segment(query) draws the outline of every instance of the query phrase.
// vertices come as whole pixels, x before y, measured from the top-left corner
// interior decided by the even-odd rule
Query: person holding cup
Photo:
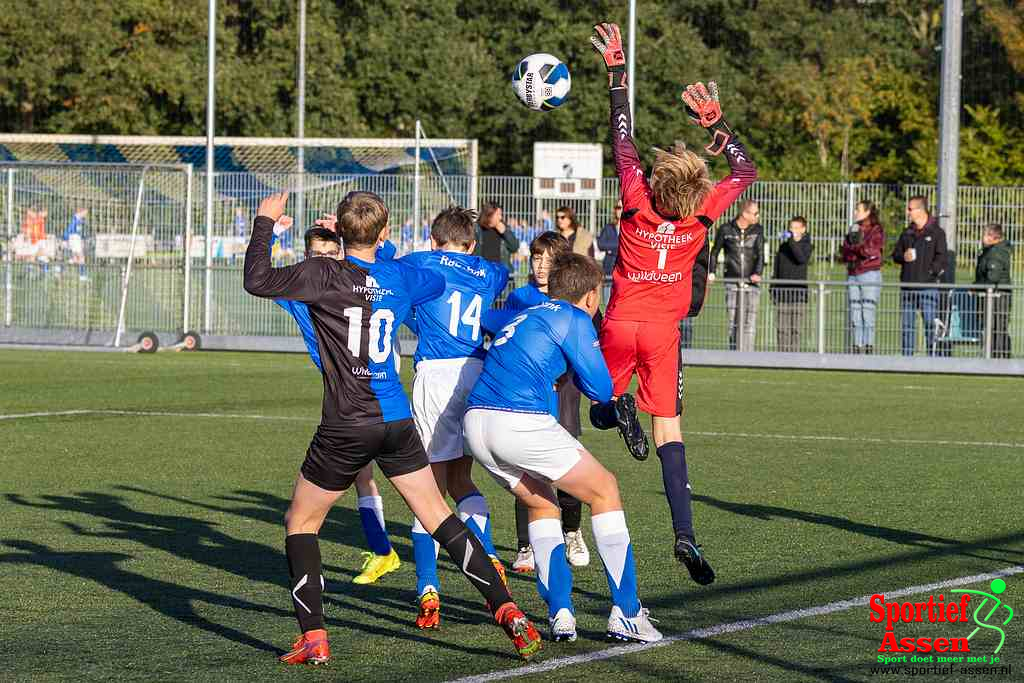
[[[907,214],[909,225],[898,239],[892,254],[893,261],[901,266],[900,283],[919,285],[901,288],[901,312],[902,354],[908,356],[913,355],[916,345],[916,315],[919,310],[922,318],[928,355],[934,355],[935,320],[938,312],[939,293],[936,287],[921,287],[920,284],[933,284],[939,281],[946,268],[948,258],[945,233],[939,226],[937,220],[929,213],[926,197],[915,196],[908,199]]]

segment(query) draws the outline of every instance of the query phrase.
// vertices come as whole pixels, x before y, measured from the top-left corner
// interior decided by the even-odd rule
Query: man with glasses
[[[604,253],[603,260],[603,270],[606,278],[611,277],[618,254],[620,225],[622,210],[622,202],[617,200],[612,210],[612,221],[604,226],[597,240],[597,247]]]
[[[740,281],[726,283],[726,295],[729,323],[729,350],[753,351],[756,332],[758,308],[760,293],[759,285],[764,264],[764,231],[759,221],[759,207],[757,202],[749,199],[741,204],[740,214],[734,219],[723,225],[717,232],[711,254],[711,270],[708,280],[714,280],[714,270],[717,265],[719,253],[724,249],[725,253],[724,278]],[[741,290],[743,295],[742,307],[740,306]]]
[[[926,197],[914,196],[909,199],[907,209],[908,227],[899,237],[892,254],[893,261],[901,266],[900,283],[919,285],[938,282],[946,269],[947,259],[947,249],[945,233],[938,225],[937,220],[929,214]],[[917,343],[916,330],[916,315],[920,310],[925,335],[927,355],[934,355],[935,321],[938,313],[939,293],[937,287],[905,287],[901,291],[902,355],[907,356],[913,355]]]

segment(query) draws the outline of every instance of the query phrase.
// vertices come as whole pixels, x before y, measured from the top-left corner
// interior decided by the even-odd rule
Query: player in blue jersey
[[[383,576],[400,568],[401,563],[388,538],[384,519],[383,500],[373,478],[373,465],[369,464],[360,471],[354,482],[357,493],[357,506],[364,535],[370,550],[363,553],[364,559],[360,572],[353,580],[356,584],[372,584]],[[335,230],[336,217],[327,213],[324,218],[316,222],[318,226],[307,231],[304,236],[306,258],[322,257],[342,259],[341,241]],[[289,313],[298,325],[311,360],[318,369],[322,371],[319,350],[319,346],[307,306],[302,302],[276,299],[275,303]],[[281,217],[275,225],[272,243],[292,226],[293,219],[286,215]],[[389,241],[377,251],[377,258],[393,258],[394,246]],[[396,364],[400,357],[395,353]]]
[[[447,506],[434,479],[394,362],[392,341],[395,329],[414,307],[442,295],[446,283],[440,276],[393,260],[377,260],[376,249],[388,238],[388,211],[381,198],[370,192],[352,192],[338,205],[338,230],[344,245],[345,259],[311,258],[293,266],[272,268],[270,246],[274,224],[284,212],[287,194],[269,196],[261,203],[245,258],[244,288],[255,296],[305,302],[317,336],[324,381],[323,415],[299,472],[285,519],[287,555],[293,606],[302,634],[281,660],[287,664],[324,663],[331,659],[321,600],[324,588],[318,533],[329,510],[367,464],[375,461],[425,528],[445,548],[458,568],[479,592],[521,657],[529,658],[542,646],[536,630],[515,603],[479,540]]]
[[[548,278],[551,300],[525,310],[505,324],[491,346],[479,379],[470,395],[464,425],[466,439],[476,460],[529,508],[529,538],[534,551],[539,592],[548,605],[552,640],[576,640],[576,622],[571,599],[572,577],[566,557],[558,503],[552,484],[591,506],[593,535],[605,569],[613,603],[606,628],[609,638],[652,643],[662,638],[639,601],[633,555],[616,479],[549,414],[551,386],[571,366],[577,386],[594,404],[590,419],[600,430],[617,427],[619,407],[612,394],[612,381],[600,349],[597,335],[591,320],[600,303],[603,271],[592,258],[570,253],[558,259]]]
[[[449,493],[456,502],[459,516],[479,538],[499,573],[505,575],[491,537],[490,512],[486,501],[472,481],[471,474],[472,458],[464,455],[462,422],[467,398],[481,371],[485,354],[481,329],[481,316],[504,290],[510,273],[503,265],[472,255],[475,244],[475,212],[459,207],[451,207],[438,214],[431,227],[432,250],[409,253],[400,261],[419,270],[436,273],[445,280],[445,291],[441,296],[414,307],[415,325],[418,341],[414,358],[416,373],[413,388],[413,411],[416,426],[424,445],[440,491]],[[419,608],[416,624],[422,629],[439,627],[440,612],[439,581],[436,558],[439,547],[416,518],[412,530]]]

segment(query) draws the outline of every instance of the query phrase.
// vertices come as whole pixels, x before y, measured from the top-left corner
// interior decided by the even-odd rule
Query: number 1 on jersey
[[[657,250],[659,253],[658,264],[657,266],[658,270],[664,270],[666,263],[668,250],[666,248],[662,248]]]
[[[449,325],[449,331],[452,336],[458,338],[459,334],[460,312],[461,314],[461,323],[469,326],[472,330],[471,339],[475,341],[479,340],[482,299],[480,295],[474,295],[465,311],[461,311],[461,293],[454,290],[447,300],[451,307]]]

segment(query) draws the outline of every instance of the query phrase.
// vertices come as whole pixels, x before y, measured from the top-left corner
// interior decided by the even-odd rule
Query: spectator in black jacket
[[[618,252],[620,223],[623,206],[621,200],[617,200],[613,208],[612,221],[604,226],[597,240],[597,247],[604,253],[602,262],[605,276],[610,277],[614,268]]]
[[[1009,328],[1011,309],[1011,279],[1012,247],[1005,241],[1003,226],[994,223],[984,226],[982,241],[983,248],[978,257],[975,274],[975,284],[993,287],[991,295],[993,299],[991,331],[992,329],[992,358],[1011,358],[1011,346]]]
[[[946,269],[947,259],[946,237],[935,218],[929,214],[926,197],[914,196],[909,199],[907,211],[909,226],[899,237],[892,254],[893,261],[901,266],[900,282],[908,284],[936,284]],[[902,352],[905,356],[913,355],[916,345],[916,314],[921,311],[928,355],[935,355],[934,338],[939,296],[938,288],[917,286],[901,288]]]
[[[473,254],[482,257],[486,260],[502,264],[512,272],[511,255],[517,252],[519,245],[519,239],[511,229],[504,222],[502,207],[494,202],[485,202],[481,209],[476,230],[476,246]]]
[[[739,282],[726,283],[726,298],[729,321],[729,348],[734,351],[738,346],[740,351],[754,351],[758,306],[760,295],[759,284],[761,280],[764,263],[764,229],[758,221],[759,209],[757,201],[745,200],[741,205],[741,212],[736,218],[722,225],[716,233],[710,259],[712,268],[708,280],[712,282],[720,251],[725,250],[724,278],[739,280]],[[741,292],[743,303],[740,307]]]
[[[808,265],[813,248],[807,229],[806,219],[801,216],[794,216],[790,221],[788,230],[784,233],[774,260],[773,280],[784,280],[801,281],[805,284],[773,284],[771,288],[772,297],[775,307],[777,342],[777,350],[783,352],[800,352],[800,337],[805,313],[807,298],[807,287],[806,282]]]

